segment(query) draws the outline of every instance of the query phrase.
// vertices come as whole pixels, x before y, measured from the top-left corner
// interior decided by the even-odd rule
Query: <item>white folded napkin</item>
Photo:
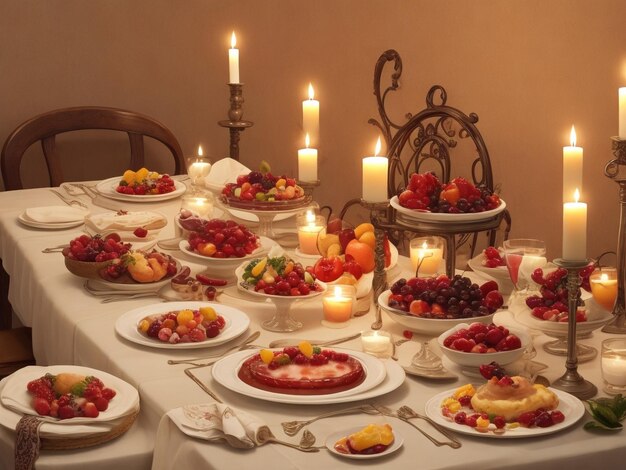
[[[163,228],[167,225],[167,218],[163,215],[157,212],[149,211],[143,211],[127,212],[120,211],[116,212],[105,212],[91,215],[85,218],[85,226],[95,231],[114,230],[134,230],[139,227],[143,227],[147,230],[155,230]]]
[[[44,206],[40,207],[26,208],[25,215],[30,219],[36,222],[45,223],[60,223],[80,221],[90,212],[86,209],[68,206]]]
[[[250,169],[234,159],[228,157],[217,161],[212,165],[209,173],[205,179],[205,184],[210,188],[222,187],[227,183],[236,182],[237,176],[249,173]]]
[[[199,404],[189,405],[171,410],[167,414],[182,432],[190,436],[214,442],[223,441],[236,448],[251,448],[263,445],[272,434],[268,426],[263,423],[256,417],[245,412],[223,404],[215,403],[211,404]]]

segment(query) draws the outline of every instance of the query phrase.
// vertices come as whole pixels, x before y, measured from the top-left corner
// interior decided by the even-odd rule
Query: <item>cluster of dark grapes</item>
[[[499,204],[499,197],[486,187],[476,187],[477,192],[478,193],[467,198],[459,198],[455,205],[450,204],[447,200],[438,197],[432,201],[430,208],[431,212],[446,213],[475,213],[482,212],[496,208]]]
[[[251,184],[260,183],[266,191],[274,187],[276,182],[279,179],[268,172],[264,176],[264,174],[258,171],[253,171],[248,174],[248,180]]]
[[[436,278],[421,278],[401,279],[395,282],[391,288],[392,294],[388,302],[390,307],[407,312],[409,312],[411,303],[415,300],[420,300],[429,304],[432,308],[431,312],[423,312],[419,315],[424,318],[468,318],[484,316],[490,313],[488,307],[483,304],[483,295],[479,286],[467,278],[456,274],[451,280],[446,276],[440,276]]]
[[[568,312],[567,270],[563,268],[559,268],[545,276],[542,268],[536,268],[531,275],[532,280],[536,283],[540,285],[540,295],[533,295],[526,298],[526,303],[529,308],[533,309],[537,307],[549,307],[557,310],[561,312]],[[595,268],[595,264],[591,263],[579,271],[581,287],[587,291],[591,291],[589,277]],[[579,294],[579,304],[582,304],[582,302]]]

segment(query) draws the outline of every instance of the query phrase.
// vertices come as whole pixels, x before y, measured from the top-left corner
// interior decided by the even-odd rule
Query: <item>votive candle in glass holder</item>
[[[413,269],[418,277],[430,277],[438,274],[443,258],[443,240],[441,237],[432,236],[428,237],[421,237],[415,238],[410,241],[410,257]]]
[[[296,220],[299,246],[299,250],[302,254],[313,255],[320,255],[317,245],[318,234],[326,227],[325,219],[322,215],[317,215],[311,211],[307,211],[306,214],[298,216]]]
[[[324,317],[322,325],[332,328],[342,328],[347,326],[352,314],[356,298],[356,290],[354,286],[348,285],[329,285],[328,289],[322,298],[323,313]]]
[[[609,394],[621,394],[626,393],[626,338],[611,338],[603,341],[601,348],[601,364],[602,376],[604,384],[604,391]]]
[[[182,199],[181,210],[186,209],[192,212],[193,214],[205,219],[210,219],[214,209],[214,196],[209,192],[202,192],[204,193],[193,192],[193,193],[184,195]]]
[[[194,186],[204,187],[205,183],[205,179],[208,175],[210,171],[211,165],[210,161],[203,155],[203,151],[201,146],[199,146],[197,155],[186,157],[187,173],[191,180],[191,184]]]
[[[391,333],[381,330],[371,330],[363,332],[362,331],[361,340],[363,351],[378,357],[390,357],[392,353]]]
[[[595,302],[603,308],[609,311],[613,310],[617,296],[618,284],[617,270],[614,268],[602,268],[595,271],[591,274],[589,279],[593,298]]]

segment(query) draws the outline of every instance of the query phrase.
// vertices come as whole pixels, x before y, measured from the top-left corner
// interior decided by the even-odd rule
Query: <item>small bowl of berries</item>
[[[70,241],[69,247],[64,248],[62,252],[64,256],[66,268],[73,274],[80,277],[92,279],[101,279],[100,272],[115,260],[119,258],[130,250],[132,244],[126,243],[122,243],[117,233],[112,233],[103,237],[99,235],[90,236],[88,235],[82,235]]]
[[[503,251],[493,246],[489,246],[479,254],[467,262],[470,269],[483,279],[494,279],[498,284],[500,291],[507,294],[513,291],[514,286],[511,280],[509,272],[506,265]]]
[[[525,351],[532,341],[531,337],[525,330],[497,325],[493,323],[488,324],[474,322],[472,323],[461,323],[441,334],[438,338],[438,343],[445,356],[453,362],[463,367],[478,367],[482,364],[494,361],[503,365],[509,364],[521,358]]]

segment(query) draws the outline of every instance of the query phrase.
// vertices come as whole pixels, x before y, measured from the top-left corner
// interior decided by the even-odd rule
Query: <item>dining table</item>
[[[133,426],[118,438],[96,446],[72,450],[42,450],[36,463],[36,469],[130,469],[233,468],[248,469],[269,468],[292,469],[348,468],[368,466],[393,466],[397,468],[451,469],[464,468],[498,469],[611,468],[622,468],[626,459],[626,443],[623,432],[589,431],[582,426],[592,418],[588,410],[583,417],[560,431],[519,438],[513,432],[502,435],[455,433],[462,447],[436,446],[407,422],[393,417],[352,413],[316,421],[307,428],[315,437],[319,452],[304,452],[272,442],[249,449],[237,449],[223,442],[210,442],[184,434],[172,419],[171,411],[190,404],[212,404],[215,400],[185,374],[186,364],[168,365],[168,361],[227,351],[231,342],[208,349],[179,350],[149,347],[128,340],[116,332],[115,321],[133,309],[160,303],[167,309],[167,303],[156,297],[126,298],[109,304],[85,291],[85,280],[68,272],[60,252],[42,253],[47,248],[65,244],[84,233],[84,225],[54,230],[26,226],[17,219],[27,208],[64,204],[48,187],[0,192],[0,259],[10,277],[9,300],[20,323],[32,329],[34,355],[39,366],[66,365],[84,366],[112,374],[138,389],[141,409]],[[456,376],[445,381],[402,373],[401,384],[385,393],[354,402],[309,404],[305,398],[294,403],[282,403],[241,393],[221,385],[213,378],[211,365],[193,370],[199,380],[228,406],[255,416],[269,427],[277,439],[298,444],[302,433],[292,438],[283,433],[282,422],[313,418],[321,414],[371,402],[395,410],[404,404],[423,414],[428,399],[469,382],[481,383],[480,379],[465,376],[458,367],[444,358],[444,365]],[[254,344],[266,347],[273,340],[284,338],[309,338],[328,340],[370,330],[376,314],[371,293],[356,303],[367,313],[353,317],[343,329],[330,328],[322,324],[322,301],[319,296],[295,304],[289,313],[303,324],[301,330],[288,333],[268,331],[260,325],[273,315],[274,305],[245,295],[238,295],[236,289],[219,295],[214,302],[238,308],[250,318],[250,326],[241,338],[253,331],[261,331]],[[370,460],[344,458],[323,447],[330,434],[371,424],[389,423],[404,442],[396,452]],[[96,198],[83,194],[67,198],[79,200],[93,213],[115,210],[153,210],[165,215],[169,223],[158,233],[158,239],[172,239],[176,233],[174,220],[182,205],[179,198],[142,203]],[[542,346],[553,339],[535,330],[532,335],[537,355],[533,360],[548,367],[540,372],[551,383],[565,373],[565,357],[548,354]],[[426,339],[437,354],[442,354],[435,341],[416,332],[411,340],[397,347],[396,357],[380,359],[392,369],[408,365]],[[290,217],[275,223],[274,230],[288,254],[305,265],[312,265],[316,258],[300,256],[294,249],[295,219]],[[0,424],[0,468],[13,468],[15,432]],[[599,354],[595,359],[578,364],[578,371],[597,387],[603,397]],[[410,260],[402,254],[386,274],[388,283],[413,276]],[[206,264],[175,249],[156,248],[170,254],[194,273],[206,271]],[[405,327],[383,312],[383,328],[394,340],[402,337]],[[602,340],[611,336],[598,330],[579,342],[598,349]],[[362,351],[361,339],[355,338],[332,348]],[[440,439],[441,435],[423,420],[410,421]],[[505,309],[494,317],[511,325],[516,319]],[[215,217],[233,218],[226,208],[216,206]],[[252,218],[240,221],[254,229],[257,223]],[[458,271],[477,280],[471,271]]]

